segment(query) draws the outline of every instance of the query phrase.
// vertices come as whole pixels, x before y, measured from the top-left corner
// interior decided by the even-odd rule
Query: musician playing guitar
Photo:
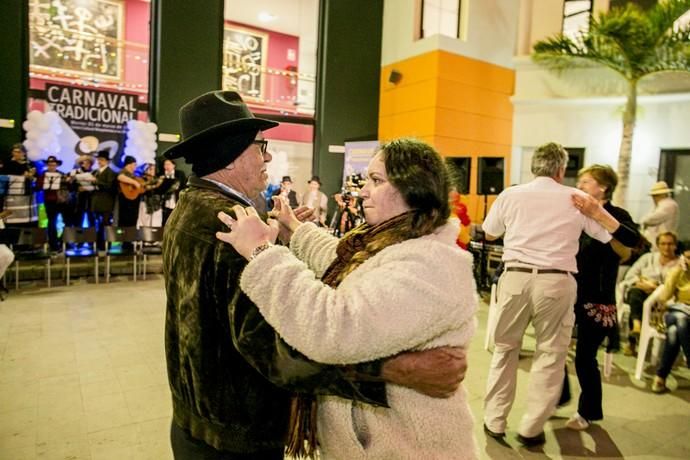
[[[118,196],[119,213],[117,226],[121,227],[132,227],[136,226],[139,209],[139,195],[145,191],[142,181],[133,174],[136,168],[136,159],[131,156],[126,156],[124,160],[124,165],[117,177],[118,182],[120,186],[120,192]],[[133,189],[137,193],[130,193]]]

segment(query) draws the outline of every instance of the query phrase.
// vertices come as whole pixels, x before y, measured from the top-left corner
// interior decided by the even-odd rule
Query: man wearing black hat
[[[381,363],[366,363],[350,369],[323,365],[309,361],[282,341],[239,287],[239,279],[246,262],[232,247],[215,238],[216,232],[228,230],[216,217],[220,211],[232,214],[232,205],[252,206],[267,185],[266,163],[271,161],[262,132],[276,126],[275,122],[254,117],[237,92],[215,91],[197,97],[180,109],[182,140],[163,154],[170,159],[184,157],[194,172],[166,225],[163,244],[163,257],[167,299],[166,352],[168,375],[173,400],[172,449],[176,459],[282,459],[290,412],[291,391],[336,395],[380,405],[386,404],[384,378],[431,393],[442,394],[457,388],[466,367],[463,355],[450,357],[448,350],[436,353],[421,364],[418,354],[406,355]],[[366,382],[354,378],[366,374]]]
[[[97,154],[98,169],[92,174],[96,179],[94,183],[95,189],[92,196],[91,203],[91,210],[93,214],[97,229],[98,235],[98,245],[99,249],[104,249],[105,239],[105,227],[111,224],[112,215],[115,203],[116,189],[115,181],[117,176],[113,169],[109,166],[110,155],[108,150],[100,150]]]
[[[67,210],[65,197],[67,192],[67,186],[64,175],[56,168],[63,163],[56,156],[51,155],[45,160],[46,170],[38,177],[37,188],[43,191],[44,205],[48,222],[48,237],[51,250],[57,251],[59,247],[59,243],[57,233],[57,217],[59,213],[63,213],[63,221],[67,221],[65,214]]]
[[[138,181],[134,173],[137,166],[135,158],[129,155],[124,158],[123,168],[117,176],[118,185],[120,185],[120,193],[118,193],[118,227],[132,227],[136,226],[138,217],[139,210],[140,194],[134,193],[134,198],[126,196],[122,189],[122,184],[128,185],[132,188],[137,191],[143,188],[142,182]]]
[[[273,196],[280,196],[284,197],[288,200],[289,204],[292,209],[296,209],[299,205],[299,204],[296,192],[292,188],[292,181],[290,176],[283,176],[281,181],[280,188],[273,193]]]

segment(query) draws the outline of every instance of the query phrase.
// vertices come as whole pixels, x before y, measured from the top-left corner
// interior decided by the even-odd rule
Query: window
[[[319,0],[285,0],[269,2],[253,2],[261,7],[242,0],[224,0],[224,21],[222,79],[222,88],[239,92],[253,109],[263,113],[268,112],[288,116],[307,117],[313,119],[315,107],[318,29]]]
[[[665,180],[673,190],[673,197],[679,205],[681,216],[687,216],[690,212],[690,171],[690,149],[662,149],[661,152],[658,180]],[[677,232],[680,239],[684,241],[690,239],[690,219],[683,218],[679,220],[679,226]],[[651,199],[648,204],[651,208]]]
[[[573,40],[577,41],[580,33],[587,32],[589,28],[590,19],[592,14],[593,1],[589,0],[565,0],[564,5],[562,34]]]
[[[464,38],[461,35],[461,23],[460,19],[463,5],[466,8],[468,0],[419,0],[417,17],[419,23],[417,39],[423,38],[439,34],[454,38]]]
[[[575,187],[577,183],[577,175],[584,165],[585,148],[566,147],[568,154],[568,161],[563,182],[564,185]]]

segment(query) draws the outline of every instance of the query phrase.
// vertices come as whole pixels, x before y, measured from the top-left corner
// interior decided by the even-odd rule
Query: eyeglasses
[[[252,143],[260,146],[260,151],[262,155],[265,154],[266,154],[267,150],[268,141],[266,140],[254,140]]]

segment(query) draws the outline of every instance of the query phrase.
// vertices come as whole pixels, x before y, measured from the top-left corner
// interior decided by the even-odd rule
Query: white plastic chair
[[[487,322],[484,345],[484,349],[488,351],[492,351],[494,344],[494,334],[496,318],[497,298],[497,286],[495,282],[491,286],[490,300],[488,312]]]
[[[648,297],[643,304],[643,311],[641,323],[641,328],[639,340],[637,361],[635,371],[635,378],[642,381],[642,374],[650,341],[656,339],[652,351],[651,364],[656,364],[658,360],[658,353],[662,341],[666,339],[665,334],[658,332],[656,328],[651,324],[651,319],[652,309],[658,305],[660,296],[665,286],[661,285],[654,290]]]

